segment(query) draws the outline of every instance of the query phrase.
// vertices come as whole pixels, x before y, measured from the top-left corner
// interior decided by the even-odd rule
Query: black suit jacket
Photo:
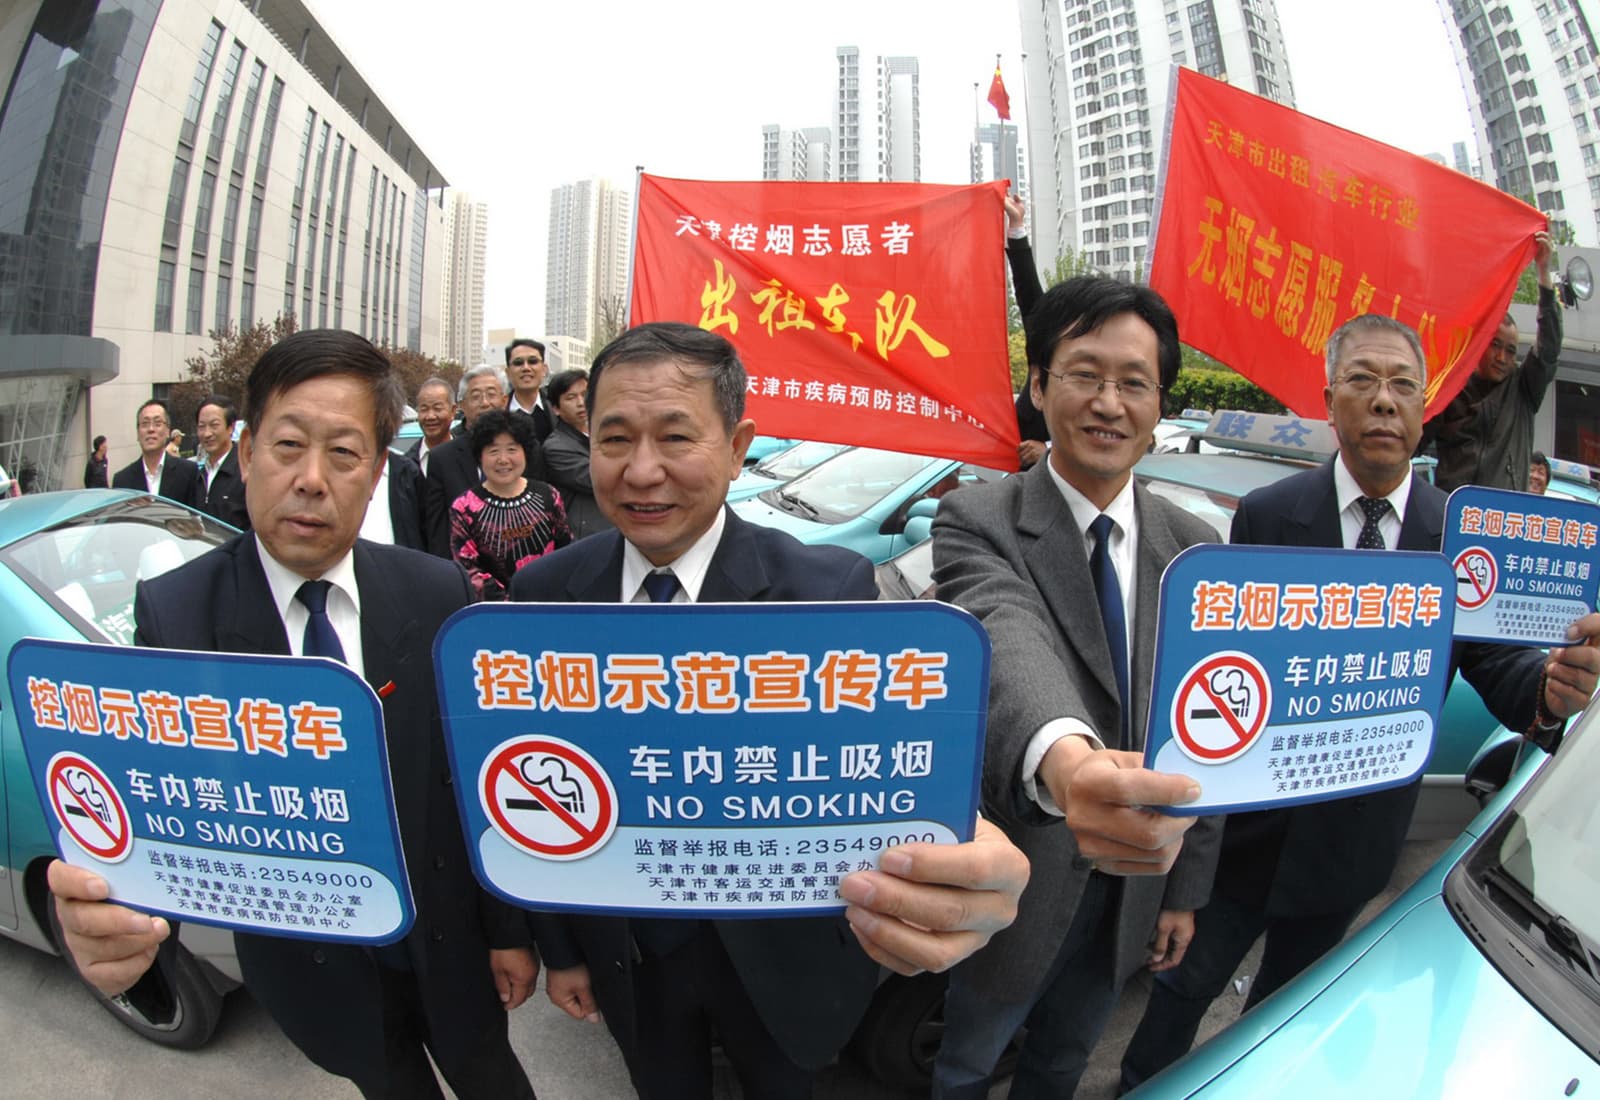
[[[428,548],[424,514],[426,491],[423,475],[415,461],[391,451],[388,456],[388,501],[395,545],[426,552]]]
[[[464,492],[483,483],[471,445],[470,436],[464,434],[430,453],[423,504],[427,551],[442,558],[451,558],[449,538],[449,510],[454,501]],[[541,447],[537,444],[526,450],[527,458],[525,476],[530,481],[549,481]]]
[[[192,460],[169,455],[163,461],[162,476],[158,495],[198,509],[202,506],[201,480],[197,466]],[[118,471],[112,479],[111,488],[147,492],[142,456]]]
[[[550,485],[560,492],[574,539],[580,539],[591,533],[609,529],[613,526],[600,510],[594,495],[590,467],[590,447],[588,438],[564,421],[558,420],[542,447]]]
[[[1228,815],[1214,889],[1278,917],[1333,914],[1357,908],[1382,891],[1394,871],[1421,787],[1420,780],[1404,787],[1285,809]],[[1249,493],[1237,509],[1229,543],[1338,548],[1343,546],[1332,462]],[[1512,729],[1526,729],[1533,718],[1544,653],[1534,648],[1457,642],[1452,651],[1452,679],[1457,666],[1496,718]],[[1414,475],[1396,549],[1437,552],[1441,544],[1446,494]]]
[[[546,406],[541,401],[530,414],[517,409],[511,409],[512,415],[519,415],[528,417],[532,420],[537,438],[541,444],[548,438],[552,431],[555,423]]]
[[[854,1030],[875,988],[878,967],[860,948],[842,917],[715,921],[719,936],[766,1028],[794,1063],[816,1069],[836,1055]],[[700,602],[873,600],[877,594],[871,564],[857,553],[836,547],[803,545],[785,533],[747,523],[727,511],[725,528],[700,592]],[[586,963],[595,994],[621,1045],[629,1048],[637,1031],[633,1005],[633,940],[627,918],[537,914],[533,920],[545,964],[561,969]],[[515,601],[615,603],[620,599],[623,539],[616,529],[598,534],[529,563],[515,574],[509,596]]]
[[[446,617],[470,601],[470,590],[460,568],[414,552],[359,541],[352,552],[362,606],[361,640],[366,680],[374,686],[396,685],[381,701],[397,815],[417,916],[405,940],[436,1055],[454,1064],[470,1057],[490,1034],[507,1026],[488,964],[488,949],[524,946],[530,941],[523,914],[484,893],[472,876],[451,785],[430,655],[432,639]],[[362,947],[237,933],[234,942],[245,982],[293,1042],[314,1062],[335,1074],[372,1080],[385,1063],[380,977],[372,952]],[[215,652],[288,655],[290,648],[252,535],[248,534],[136,588],[137,645]]]
[[[245,499],[245,485],[239,471],[237,447],[233,447],[207,484],[203,468],[199,469],[201,499],[199,508],[208,514],[241,530],[250,530],[250,522]]]

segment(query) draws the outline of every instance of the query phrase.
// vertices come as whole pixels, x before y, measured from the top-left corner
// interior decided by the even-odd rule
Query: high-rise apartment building
[[[113,470],[138,455],[133,429],[137,406],[188,376],[185,360],[207,349],[211,331],[292,314],[301,327],[342,327],[383,343],[436,353],[445,179],[300,0],[276,2],[124,0],[96,3],[19,0],[0,15],[0,84],[7,88],[0,110],[0,462],[30,489],[72,485],[94,434],[109,435]]]
[[[791,129],[772,124],[762,126],[763,145],[762,180],[826,181],[830,178],[832,133],[828,126]]]
[[[1113,276],[1129,280],[1145,272],[1160,155],[1160,138],[1173,62],[1293,107],[1293,89],[1274,0],[1019,0],[1027,95],[1025,145],[1032,151],[1030,220],[1035,253],[1046,266],[1070,248]]]
[[[921,182],[920,138],[919,69],[917,58],[900,56],[878,58],[878,113],[880,137],[878,159],[878,179],[885,181]]]
[[[455,192],[450,197],[445,225],[441,320],[442,333],[440,358],[467,367],[477,364],[482,357],[484,345],[484,290],[489,213],[488,204],[473,200],[467,193]]]
[[[551,192],[547,267],[545,333],[550,337],[567,336],[591,345],[599,334],[620,324],[627,288],[627,268],[630,239],[631,195],[603,179],[590,179],[562,185]]]
[[[861,152],[863,143],[860,95],[859,48],[852,46],[841,46],[836,49],[838,71],[835,96],[834,145],[836,152],[836,172],[833,178],[838,181],[853,182],[871,178],[862,176],[862,159]]]
[[[1027,187],[1025,163],[1019,156],[1019,126],[1014,122],[980,125],[975,128],[974,139],[970,149],[970,182],[977,183],[1003,179],[1012,180],[1014,192],[1026,199]]]
[[[1600,65],[1595,34],[1596,7],[1592,0],[1439,0],[1468,99],[1483,178],[1506,192],[1524,198],[1551,216],[1553,228],[1570,227],[1578,243],[1591,245],[1600,239]]]

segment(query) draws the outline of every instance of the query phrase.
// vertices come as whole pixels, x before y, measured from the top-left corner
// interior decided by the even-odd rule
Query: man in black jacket
[[[113,477],[111,487],[153,493],[192,507],[199,507],[201,503],[201,489],[197,465],[191,461],[170,454],[167,450],[171,428],[171,413],[165,401],[151,398],[140,406],[136,415],[136,430],[142,456],[118,471]]]

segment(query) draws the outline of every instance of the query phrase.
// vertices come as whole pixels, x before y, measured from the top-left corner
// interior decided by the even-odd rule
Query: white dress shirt
[[[1342,544],[1345,549],[1356,549],[1360,534],[1365,524],[1365,513],[1358,502],[1365,495],[1346,466],[1342,451],[1333,465],[1334,480],[1340,520]],[[1411,476],[1402,479],[1398,487],[1385,497],[1392,507],[1379,521],[1379,531],[1386,549],[1396,549],[1411,486]]]
[[[167,455],[164,449],[153,472],[141,457],[141,467],[144,473],[148,492],[153,495],[158,494],[164,470],[164,465]]]
[[[352,553],[348,553],[319,579],[331,582],[326,608],[329,619],[344,651],[346,665],[359,676],[364,676],[364,663],[361,643],[360,598],[354,570]],[[257,546],[276,609],[284,626],[292,655],[301,656],[309,611],[295,596],[306,579],[276,561],[257,537]]]
[[[720,508],[712,525],[683,554],[661,570],[670,569],[678,579],[679,587],[671,603],[693,603],[698,601],[709,566],[725,529],[726,511]],[[622,602],[645,603],[651,600],[643,587],[644,578],[657,570],[638,549],[624,539],[620,598]]]

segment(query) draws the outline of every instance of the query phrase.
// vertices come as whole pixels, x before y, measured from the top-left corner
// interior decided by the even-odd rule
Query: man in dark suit
[[[876,960],[904,973],[945,968],[975,949],[1009,920],[1027,873],[1019,853],[981,819],[976,841],[960,845],[911,845],[886,852],[880,870],[850,875],[840,889],[850,905],[844,918],[790,918],[710,922],[538,914],[535,919],[551,1000],[575,1017],[595,1019],[597,1005],[620,1047],[640,1097],[691,1100],[711,1096],[710,1029],[714,1027],[748,1097],[807,1097],[814,1072],[834,1056],[854,1029],[876,985]],[[597,501],[616,528],[529,563],[513,579],[511,599],[560,602],[699,602],[869,600],[877,596],[870,562],[843,548],[803,545],[784,533],[742,522],[725,507],[726,487],[739,472],[755,426],[743,416],[746,374],[728,341],[688,324],[639,325],[614,341],[593,361],[587,397],[596,441],[591,468]]]
[[[1123,1058],[1123,1088],[1135,1087],[1187,1052],[1208,1005],[1223,990],[1254,941],[1265,932],[1265,952],[1245,1005],[1246,1011],[1339,943],[1365,903],[1382,891],[1394,871],[1422,783],[1290,808],[1229,815],[1226,821],[1212,899],[1196,916],[1195,938],[1181,966],[1158,975],[1146,1013]],[[1367,314],[1346,322],[1328,340],[1325,402],[1341,449],[1329,463],[1252,492],[1238,505],[1230,537],[1233,544],[1437,551],[1441,544],[1447,496],[1411,470],[1425,399],[1426,363],[1416,333],[1391,317]],[[1494,715],[1507,726],[1550,738],[1589,698],[1600,670],[1600,652],[1587,643],[1555,650],[1548,656],[1536,648],[1458,642],[1451,658]],[[1591,614],[1575,623],[1575,642],[1600,636],[1600,614]]]
[[[426,477],[431,453],[465,432],[455,421],[456,405],[454,388],[445,379],[435,376],[428,379],[419,386],[415,398],[417,421],[423,435],[406,450],[405,456],[417,464],[421,473]]]
[[[233,443],[233,432],[238,415],[233,401],[225,396],[213,394],[207,397],[198,410],[196,429],[203,461],[201,468],[201,509],[210,515],[241,530],[249,530],[249,517],[245,502],[244,483],[239,473],[238,462]]]
[[[1029,1028],[1012,1084],[1012,1097],[1071,1096],[1124,982],[1140,966],[1169,966],[1184,954],[1194,911],[1206,902],[1214,862],[1217,820],[1164,816],[1145,807],[1185,803],[1199,795],[1194,779],[1146,770],[1141,755],[1152,671],[1161,571],[1184,547],[1217,539],[1208,525],[1136,486],[1130,472],[1147,447],[1179,365],[1178,327],[1168,306],[1149,288],[1082,276],[1052,287],[1029,312],[1026,323],[1031,397],[1051,429],[1048,457],[1021,476],[952,494],[943,501],[934,525],[934,573],[940,596],[982,619],[993,648],[983,789],[985,806],[1028,857],[1035,871],[1014,923],[953,973],[946,1004],[946,1030],[934,1070],[935,1097],[985,1097],[997,1058],[1023,1023]]]
[[[525,999],[538,975],[524,916],[487,895],[472,878],[450,781],[429,654],[432,638],[446,617],[470,601],[465,578],[455,566],[415,553],[357,541],[357,532],[401,414],[402,396],[386,358],[364,338],[338,330],[306,330],[282,340],[261,357],[248,381],[249,425],[240,442],[240,466],[248,484],[253,532],[137,588],[138,644],[209,651],[340,656],[371,684],[387,686],[381,702],[396,809],[417,916],[410,933],[396,945],[371,948],[238,933],[235,946],[246,983],[292,1041],[318,1065],[353,1080],[367,1097],[440,1097],[428,1054],[460,1097],[533,1096],[507,1040],[505,1012]],[[86,870],[55,862],[49,873],[70,952],[86,977],[110,996],[139,981],[170,930],[168,923],[105,902],[105,882]]]
[[[508,408],[511,412],[528,416],[533,420],[536,436],[541,444],[551,434],[554,424],[550,409],[546,406],[542,391],[548,371],[544,344],[530,338],[515,338],[505,348],[506,371],[511,387]]]
[[[152,398],[139,407],[136,417],[136,432],[142,456],[113,475],[111,487],[153,493],[198,509],[201,502],[201,489],[196,463],[169,454],[167,450],[171,428],[170,410],[164,401]]]
[[[510,393],[510,383],[504,370],[492,364],[482,364],[466,371],[461,380],[461,400],[464,434],[444,444],[430,453],[424,507],[429,552],[449,559],[449,510],[454,501],[464,492],[481,484],[482,476],[467,433],[482,412],[505,407]],[[546,481],[546,471],[540,447],[536,444],[527,449],[526,477],[532,480]]]

